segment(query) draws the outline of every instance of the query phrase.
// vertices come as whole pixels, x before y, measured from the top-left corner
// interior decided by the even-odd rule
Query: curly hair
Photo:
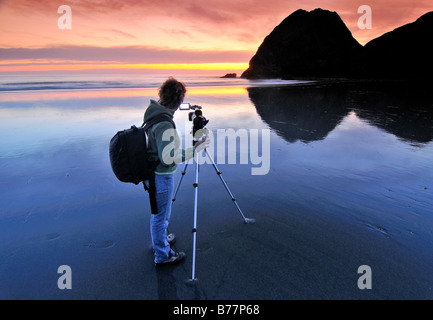
[[[158,90],[159,98],[160,96],[159,103],[169,109],[175,110],[179,107],[180,103],[182,103],[186,93],[186,87],[184,83],[178,81],[172,77],[169,77],[161,86]]]

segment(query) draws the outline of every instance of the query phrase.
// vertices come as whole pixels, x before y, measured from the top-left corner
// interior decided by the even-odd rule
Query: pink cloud
[[[156,63],[199,63],[222,62],[240,62],[247,61],[251,58],[251,53],[246,51],[226,51],[222,52],[216,51],[207,51],[167,50],[156,48],[140,46],[106,48],[87,46],[58,46],[60,47],[42,48],[8,48],[0,48],[0,65],[2,60],[20,60],[39,59],[44,60],[48,59],[55,60],[67,60],[71,62],[81,62],[96,61],[108,63],[145,63],[149,64]]]
[[[82,0],[46,0],[38,2],[31,0],[7,0],[0,2],[0,32],[4,38],[0,42],[0,47],[51,47],[80,46],[127,47],[140,46],[148,48],[158,47],[162,50],[176,49],[183,52],[202,51],[248,51],[253,54],[266,35],[287,16],[298,9],[312,10],[318,7],[337,12],[360,43],[364,44],[368,41],[399,26],[413,21],[426,12],[433,10],[433,2],[429,0],[368,0],[373,12],[373,30],[360,30],[356,24],[360,15],[357,12],[358,7],[367,3],[363,0],[307,0],[303,2],[287,0],[184,0],[176,2],[169,0],[98,0],[94,1]],[[57,8],[61,4],[70,5],[73,11],[73,30],[69,33],[56,30]]]

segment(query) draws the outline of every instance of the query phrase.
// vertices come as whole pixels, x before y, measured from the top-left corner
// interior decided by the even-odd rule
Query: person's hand
[[[210,142],[210,141],[209,137],[203,137],[202,139],[196,142],[195,147],[196,152],[199,152],[203,150],[209,146]]]

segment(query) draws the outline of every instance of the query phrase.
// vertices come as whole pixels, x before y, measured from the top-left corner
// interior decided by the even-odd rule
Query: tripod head
[[[183,103],[179,105],[179,110],[195,110],[188,113],[188,117],[189,121],[193,122],[192,130],[193,140],[193,147],[202,137],[204,141],[205,140],[209,132],[206,126],[208,124],[209,120],[203,117],[202,107],[198,105],[192,105],[188,103]]]
[[[195,117],[195,111],[197,110],[201,110],[202,108],[201,106],[197,105],[192,105],[189,103],[181,103],[179,106],[179,110],[183,111],[186,110],[195,110],[188,113],[188,117],[189,121],[193,121],[193,120]]]
[[[204,116],[203,118],[203,114],[201,110],[195,110],[194,114],[192,132],[193,136],[193,140],[198,141],[201,137],[206,138],[207,134],[208,135],[209,131],[206,127],[209,121]]]

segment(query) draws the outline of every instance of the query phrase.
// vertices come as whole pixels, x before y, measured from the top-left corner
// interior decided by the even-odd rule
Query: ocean
[[[433,191],[433,106],[428,87],[418,83],[367,81],[301,81],[229,79],[206,75],[176,75],[177,79],[186,83],[188,91],[185,102],[201,106],[212,140],[209,150],[229,187],[245,215],[256,220],[255,224],[244,223],[214,168],[203,154],[199,169],[197,251],[196,275],[200,281],[194,289],[183,283],[191,276],[193,209],[194,196],[192,162],[187,170],[174,203],[169,229],[177,235],[175,248],[186,252],[187,259],[177,267],[155,268],[153,261],[149,229],[150,209],[143,186],[119,182],[111,170],[108,154],[109,141],[116,132],[142,123],[144,112],[151,99],[157,99],[157,89],[167,77],[160,75],[49,75],[0,75],[0,299],[206,299],[210,300],[365,299],[432,299]],[[185,149],[191,145],[189,112],[178,110],[174,118]],[[70,266],[72,288],[61,288],[59,266]],[[180,164],[174,178],[177,184],[185,165]]]
[[[14,74],[10,75],[0,75],[0,92],[48,90],[92,90],[109,89],[142,88],[157,88],[167,79],[167,75],[153,74],[149,75],[137,74],[73,74],[69,75],[59,74],[52,74],[48,75],[40,74],[33,74],[27,75]],[[188,87],[196,87],[209,86],[213,87],[230,86],[242,86],[240,87],[260,85],[260,86],[296,83],[305,81],[295,81],[275,79],[267,80],[248,80],[240,78],[223,78],[215,75],[179,74],[181,81],[188,85]]]

